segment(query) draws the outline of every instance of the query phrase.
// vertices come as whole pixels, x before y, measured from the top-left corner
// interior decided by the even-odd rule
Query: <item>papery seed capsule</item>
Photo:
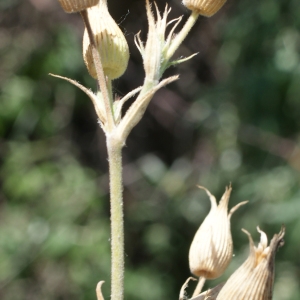
[[[82,11],[93,6],[94,6],[99,3],[99,0],[58,0],[66,13],[73,13]]]
[[[283,226],[278,234],[275,234],[268,247],[268,240],[266,234],[258,228],[258,231],[261,235],[260,243],[255,248],[251,235],[246,230],[242,230],[248,235],[250,246],[250,254],[246,261],[231,275],[221,290],[216,299],[218,300],[231,299],[271,300],[272,300],[275,265],[274,267],[275,255],[279,247],[283,246],[284,242],[283,239],[285,232],[285,227]]]
[[[110,79],[114,79],[120,77],[125,71],[127,67],[129,58],[129,50],[128,45],[123,33],[108,12],[107,4],[107,0],[100,0],[99,4],[87,10],[90,23],[95,39],[96,47],[100,54],[103,68],[105,75]],[[88,70],[91,76],[97,79],[97,75],[92,54],[90,41],[86,30],[85,29],[83,40],[83,57]]]
[[[230,219],[232,214],[242,205],[246,204],[247,201],[240,203],[231,209],[228,214],[228,204],[230,195],[232,188],[225,187],[227,188],[218,205],[215,198],[207,189],[200,187],[200,188],[204,189],[210,198],[211,204],[211,210],[201,225],[196,233],[190,248],[189,255],[189,260],[190,270],[194,275],[204,277],[207,279],[213,279],[221,276],[226,269],[232,258],[233,248],[230,225]]]
[[[219,10],[220,10],[223,5],[225,4],[226,0],[183,0],[183,5],[184,5],[189,9],[193,11],[195,11],[199,14],[207,17],[211,17],[213,15]]]

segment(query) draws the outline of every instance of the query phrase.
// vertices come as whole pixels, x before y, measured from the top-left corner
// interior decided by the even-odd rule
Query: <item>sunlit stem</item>
[[[203,287],[205,283],[206,279],[205,277],[199,277],[199,279],[196,287],[192,296],[192,298],[193,298],[200,294]]]
[[[197,12],[193,11],[192,12],[190,16],[181,30],[176,36],[172,42],[168,50],[166,55],[166,59],[169,60],[173,55],[183,41],[186,37],[197,20],[199,16],[199,15]]]
[[[122,194],[123,190],[122,177],[122,154],[121,152],[124,142],[115,137],[115,124],[113,115],[112,100],[112,86],[110,80],[106,81],[105,75],[103,69],[100,56],[95,44],[94,36],[91,29],[86,11],[82,11],[81,14],[86,26],[92,48],[92,52],[99,85],[104,103],[105,108],[107,125],[106,126],[106,135],[108,155],[109,165],[110,189],[111,224],[111,300],[123,300],[124,296],[124,232],[123,201]]]
[[[107,145],[109,165],[110,189],[111,224],[111,300],[123,300],[124,296],[124,232],[123,209],[123,202],[122,195],[123,191],[122,176],[122,147],[124,143],[113,135],[107,135]]]
[[[93,33],[90,24],[88,17],[87,11],[85,10],[80,12],[81,15],[85,24],[90,41],[95,68],[97,74],[98,82],[101,92],[103,98],[106,115],[107,126],[106,127],[108,132],[112,132],[112,131],[115,126],[112,107],[112,102],[110,98],[111,93],[112,92],[108,90],[108,87],[106,81],[106,77],[104,73],[100,55],[97,49]],[[111,84],[109,87],[111,88]]]

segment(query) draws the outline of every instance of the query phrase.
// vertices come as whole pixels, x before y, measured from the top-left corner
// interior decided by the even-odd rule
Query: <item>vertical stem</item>
[[[110,106],[113,117],[114,120],[114,114],[113,99],[112,81],[112,80],[107,78],[107,86],[108,94],[110,102]]]
[[[115,126],[114,121],[111,104],[110,97],[110,93],[107,86],[106,81],[106,77],[104,73],[100,55],[97,49],[95,40],[90,23],[88,17],[87,11],[83,9],[80,13],[85,24],[85,25],[90,41],[92,53],[93,58],[97,75],[98,81],[102,95],[106,114],[108,132],[111,132]]]
[[[196,289],[195,289],[193,294],[192,297],[193,298],[200,294],[206,280],[206,278],[204,277],[199,277],[198,283],[197,284]]]
[[[124,296],[124,232],[123,209],[123,203],[122,194],[123,190],[122,179],[122,152],[121,154],[123,143],[122,143],[112,135],[115,128],[115,124],[112,105],[112,86],[110,80],[106,81],[100,56],[97,50],[93,33],[89,21],[88,16],[86,11],[82,11],[81,14],[86,26],[86,27],[90,40],[95,67],[97,74],[98,82],[104,102],[107,121],[107,145],[109,164],[110,190],[111,222],[111,300],[123,300]]]
[[[110,183],[110,194],[111,216],[111,300],[123,300],[124,296],[124,232],[123,209],[123,203],[122,194],[123,190],[122,179],[122,143],[117,139],[112,136],[107,136],[107,146],[109,163]]]

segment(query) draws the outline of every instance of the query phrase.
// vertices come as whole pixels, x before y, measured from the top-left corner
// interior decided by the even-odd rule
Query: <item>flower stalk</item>
[[[204,285],[205,284],[206,278],[202,276],[201,278],[200,276],[196,287],[192,296],[193,297],[194,297],[200,294],[201,291]]]
[[[123,142],[114,136],[116,135],[107,136],[107,145],[109,166],[110,188],[111,217],[111,258],[112,256],[111,264],[111,300],[119,300],[124,298],[124,232],[123,201],[122,194],[123,190],[122,177],[122,152]]]
[[[189,33],[192,28],[195,24],[199,16],[199,13],[196,11],[192,11],[191,14],[185,24],[181,30],[176,36],[173,41],[171,45],[168,49],[166,56],[167,59],[171,59],[175,52],[182,43]]]
[[[106,128],[109,133],[113,130],[114,126],[114,121],[112,107],[109,95],[110,94],[107,87],[106,81],[106,77],[104,73],[100,55],[97,49],[95,40],[94,35],[91,28],[87,12],[85,9],[84,11],[80,12],[83,20],[85,24],[88,35],[90,40],[92,52],[95,68],[97,75],[98,82],[101,92],[104,103],[105,110],[106,116],[106,123],[107,121]]]

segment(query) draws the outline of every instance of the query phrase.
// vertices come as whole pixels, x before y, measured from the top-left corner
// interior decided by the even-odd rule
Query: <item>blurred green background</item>
[[[126,299],[137,300],[177,299],[182,284],[190,275],[188,265],[188,249],[194,234],[211,207],[208,198],[196,185],[200,184],[206,187],[219,199],[230,182],[233,186],[230,207],[246,199],[250,202],[233,215],[232,222],[235,255],[226,273],[218,280],[206,282],[208,288],[225,280],[248,256],[248,240],[241,228],[247,229],[258,243],[257,225],[271,237],[279,231],[282,223],[286,224],[287,230],[284,246],[276,256],[275,300],[300,300],[300,23],[300,0],[229,0],[222,10],[210,19],[200,18],[190,35],[176,54],[177,58],[199,52],[193,59],[175,68],[169,69],[164,76],[180,73],[180,80],[159,91],[155,96],[142,120],[132,132],[124,149],[124,198],[126,245]],[[96,84],[85,69],[81,52],[83,25],[79,15],[66,15],[55,0],[0,0],[0,185],[0,299],[5,300],[33,300],[96,299],[94,290],[98,280],[106,280],[103,288],[106,300],[110,296],[109,209],[107,159],[104,136],[99,128],[92,104],[85,94],[67,82],[48,76],[49,72],[72,78],[95,90]],[[131,59],[125,75],[115,82],[115,93],[122,96],[142,83],[144,75],[141,58],[133,42],[134,36],[140,29],[144,40],[148,31],[143,0],[108,0],[111,13],[125,33],[130,47]],[[185,20],[189,13],[179,0],[167,1],[172,8],[170,19],[183,14]],[[158,5],[162,12],[166,1],[159,0]],[[192,294],[193,283],[187,291]]]

